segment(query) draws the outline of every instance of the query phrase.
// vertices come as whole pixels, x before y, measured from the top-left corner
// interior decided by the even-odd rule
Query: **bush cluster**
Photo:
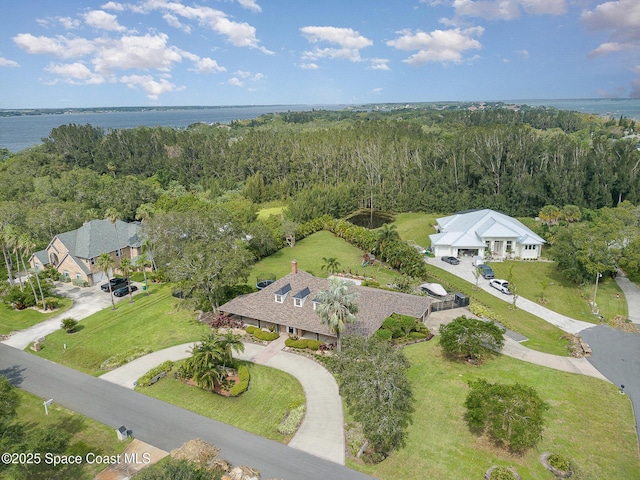
[[[570,472],[572,468],[571,469],[571,464],[569,460],[565,457],[559,454],[551,454],[548,459],[549,465],[562,472]]]
[[[426,338],[429,334],[428,328],[421,322],[414,318],[409,316],[399,315],[395,313],[385,319],[380,329],[376,332],[375,336],[380,339],[384,340],[388,340],[392,338],[396,338],[407,337],[411,339],[419,339]]]
[[[270,342],[278,338],[279,334],[276,332],[266,332],[257,327],[250,325],[244,328],[246,332],[252,335],[259,340],[266,341]]]
[[[235,319],[231,316],[225,313],[219,313],[216,317],[209,321],[208,324],[212,329],[225,328],[242,328],[243,322],[239,320]]]
[[[79,279],[75,278],[71,280],[71,283],[75,286],[82,287],[86,287],[89,285],[88,282],[82,279]]]
[[[319,350],[320,346],[323,343],[320,341],[309,339],[298,339],[288,338],[285,342],[286,347],[301,349],[309,349],[315,351]]]
[[[138,379],[137,384],[139,386],[151,386],[151,381],[155,376],[164,372],[170,372],[174,366],[174,362],[169,360],[154,368]]]
[[[515,480],[516,477],[512,470],[506,467],[499,466],[494,468],[491,473],[490,480]]]
[[[229,390],[230,396],[235,397],[239,396],[247,390],[249,386],[250,376],[248,366],[243,365],[238,368],[238,373],[239,379],[233,387]]]
[[[304,417],[305,413],[305,405],[303,404],[289,410],[277,428],[278,432],[284,435],[291,435],[296,432],[297,429]]]

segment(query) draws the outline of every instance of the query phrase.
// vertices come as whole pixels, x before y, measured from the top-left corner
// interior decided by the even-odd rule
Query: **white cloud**
[[[371,90],[371,94],[376,95],[381,95],[383,90],[383,89],[379,87]]]
[[[476,17],[491,20],[512,20],[521,16],[523,12],[532,15],[561,15],[567,12],[566,0],[457,0],[453,0],[453,6],[457,16]]]
[[[300,28],[300,30],[307,40],[312,44],[325,43],[334,44],[339,47],[316,48],[310,51],[305,51],[303,55],[303,60],[317,60],[325,58],[330,59],[345,59],[354,62],[361,61],[360,50],[374,44],[371,40],[361,35],[356,31],[350,28],[343,28],[328,26],[308,26]]]
[[[238,87],[242,87],[244,84],[241,80],[236,77],[233,77],[229,79],[228,82],[230,85]]]
[[[380,70],[389,71],[390,69],[388,65],[389,60],[388,59],[376,58],[371,58],[373,59],[369,59],[370,64],[368,68],[372,70]]]
[[[95,67],[95,71],[99,73],[110,73],[116,70],[139,69],[155,69],[168,71],[176,62],[180,62],[182,58],[178,48],[167,46],[167,34],[157,34],[159,35],[129,36],[123,36],[118,39],[96,40],[100,47],[92,61]]]
[[[461,63],[463,59],[463,54],[469,50],[476,50],[481,48],[481,44],[475,37],[480,37],[485,30],[481,27],[472,27],[465,29],[436,30],[428,33],[417,30],[414,34],[409,29],[397,33],[403,34],[396,40],[387,41],[387,45],[403,51],[419,50],[404,61],[412,65],[421,65],[429,62],[454,63]]]
[[[68,30],[75,29],[79,27],[80,27],[81,23],[78,19],[74,19],[70,17],[56,17],[56,19],[64,28]]]
[[[191,27],[187,25],[182,23],[176,16],[170,13],[165,13],[162,18],[166,21],[169,26],[182,30],[187,33],[191,33]]]
[[[312,70],[316,70],[320,68],[317,64],[313,63],[303,63],[298,66],[302,69]]]
[[[249,71],[243,71],[239,70],[235,72],[235,76],[236,75],[242,78],[248,78],[251,74],[251,72]]]
[[[148,0],[139,6],[129,6],[133,11],[141,13],[149,13],[153,11],[159,11],[171,14],[175,18],[179,17],[186,20],[192,20],[222,35],[226,36],[230,43],[238,47],[245,47],[258,49],[264,53],[269,54],[274,54],[261,45],[256,36],[256,28],[245,22],[240,23],[230,20],[224,12],[209,7],[199,6],[190,6],[175,2],[164,0]]]
[[[518,50],[516,53],[522,57],[522,58],[527,59],[529,58],[529,51],[525,49],[521,49],[523,50]]]
[[[31,54],[48,54],[64,58],[82,57],[95,51],[95,45],[89,40],[82,38],[72,38],[61,36],[52,37],[36,36],[26,33],[21,33],[12,38],[18,47]]]
[[[633,46],[632,44],[628,44],[615,42],[606,42],[601,44],[595,49],[588,53],[588,57],[591,58],[606,55],[631,49]]]
[[[18,63],[12,60],[7,59],[2,57],[0,57],[0,67],[18,67],[19,65]]]
[[[124,11],[126,9],[125,5],[122,4],[117,2],[111,1],[108,2],[101,6],[101,8],[108,10],[120,11]]]
[[[116,15],[110,14],[100,10],[92,10],[83,15],[86,24],[94,28],[102,30],[120,32],[126,30],[123,26],[119,25],[117,19]]]
[[[195,70],[199,73],[214,73],[225,72],[227,68],[221,67],[223,66],[218,65],[217,61],[209,58],[202,58],[195,61]]]
[[[255,0],[238,0],[238,3],[244,8],[251,10],[255,12],[260,12],[262,11],[261,7],[257,4]]]
[[[71,84],[80,84],[84,85],[91,84],[100,84],[105,82],[104,76],[94,73],[88,68],[84,64],[76,62],[71,64],[51,64],[45,68],[45,70],[58,76],[64,81]]]
[[[128,76],[124,76],[120,78],[121,82],[126,84],[130,88],[136,88],[139,86],[143,88],[147,93],[147,97],[152,100],[158,100],[159,95],[170,92],[183,89],[176,87],[176,85],[163,78],[157,81],[150,75],[130,75]]]

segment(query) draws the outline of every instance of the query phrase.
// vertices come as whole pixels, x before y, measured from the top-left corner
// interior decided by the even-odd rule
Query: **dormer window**
[[[294,302],[294,306],[298,307],[302,307],[303,306],[306,299],[309,295],[310,294],[310,290],[307,286],[305,288],[297,293],[293,296]]]
[[[313,305],[313,310],[315,311],[320,303],[318,299],[316,298],[315,297],[312,301]]]
[[[290,284],[286,284],[274,293],[276,303],[284,303],[285,300],[288,294],[291,290],[291,288]]]

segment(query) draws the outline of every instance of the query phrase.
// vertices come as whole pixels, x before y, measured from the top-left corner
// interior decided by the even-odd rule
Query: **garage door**
[[[96,272],[92,274],[93,282],[94,285],[100,284],[102,282],[107,280],[107,278],[103,271],[99,271],[101,272]]]

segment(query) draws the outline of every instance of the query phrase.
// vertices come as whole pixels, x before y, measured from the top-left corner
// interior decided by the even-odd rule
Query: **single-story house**
[[[544,240],[519,221],[504,214],[488,209],[461,212],[454,215],[438,219],[436,227],[437,233],[430,235],[432,251],[436,257],[445,256],[478,256],[500,259],[508,257],[515,257],[525,260],[534,260],[539,258]]]
[[[316,298],[318,293],[328,289],[328,279],[316,277],[302,270],[298,270],[297,262],[292,261],[292,272],[257,292],[237,297],[221,306],[219,310],[245,323],[287,334],[327,342],[335,342],[335,335],[323,324],[315,310],[318,304]],[[411,316],[423,322],[429,314],[433,298],[383,290],[354,284],[350,289],[358,293],[356,323],[347,325],[344,333],[370,336],[378,330],[385,319],[393,313]]]
[[[78,229],[58,234],[53,238],[45,250],[35,252],[29,259],[30,266],[37,271],[44,269],[47,265],[51,265],[61,274],[73,279],[84,280],[90,285],[95,285],[107,279],[104,273],[97,265],[97,257],[104,253],[110,253],[115,261],[115,268],[119,268],[121,258],[135,259],[141,252],[141,224],[137,222],[128,223],[118,220],[114,223],[108,220],[91,220]],[[108,276],[113,276],[111,271]]]

